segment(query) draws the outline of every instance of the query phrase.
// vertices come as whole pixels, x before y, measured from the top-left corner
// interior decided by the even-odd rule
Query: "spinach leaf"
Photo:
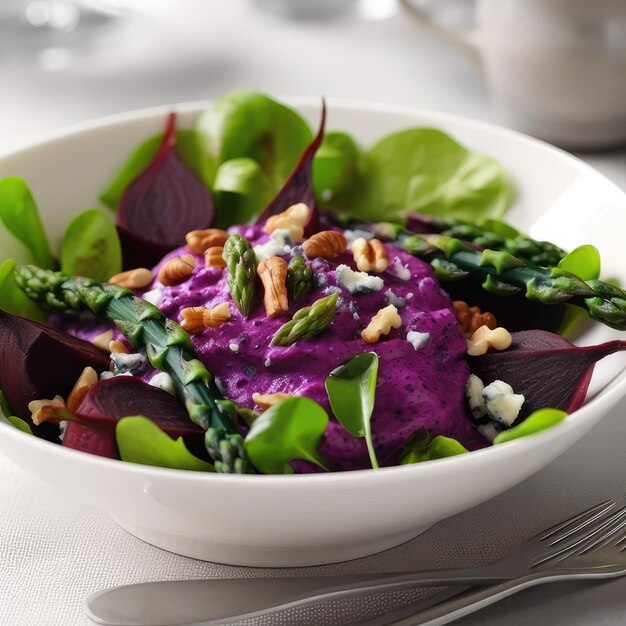
[[[0,391],[0,423],[4,422],[28,434],[33,434],[31,428],[28,423],[18,417],[12,415],[12,411],[10,409],[2,391]]]
[[[198,471],[213,471],[213,466],[191,454],[185,445],[182,436],[175,440],[170,437],[153,422],[142,416],[134,416],[121,419],[116,425],[116,437],[121,459],[125,461],[160,467]]]
[[[559,270],[570,273],[575,275],[583,280],[594,280],[599,278],[601,269],[601,263],[600,254],[597,248],[592,245],[581,245],[565,256],[559,263],[554,273],[557,274]]]
[[[238,90],[227,94],[209,105],[197,120],[196,129],[199,133],[204,158],[205,174],[211,183],[215,178],[219,165],[234,158],[247,157],[257,162],[271,183],[273,195],[279,190],[297,163],[302,153],[312,139],[312,132],[303,118],[292,109],[258,92],[245,90]]]
[[[163,139],[163,133],[159,133],[147,139],[137,146],[107,189],[101,194],[100,199],[105,205],[114,210],[118,208],[122,196],[128,185],[146,169],[156,154]],[[197,133],[193,130],[176,130],[176,144],[175,151],[185,164],[192,169],[199,179],[209,186],[206,177]]]
[[[0,309],[13,314],[38,322],[46,322],[48,318],[48,314],[35,302],[25,295],[21,288],[16,284],[14,272],[16,265],[15,260],[8,259],[0,264]]]
[[[492,159],[466,149],[443,132],[429,128],[413,128],[386,136],[365,153],[363,182],[359,187],[359,193],[353,195],[349,211],[352,216],[370,220],[388,220],[396,218],[401,212],[414,211],[447,218],[456,218],[472,222],[484,218],[501,216],[508,207],[512,198],[512,187],[505,173],[498,163]]]
[[[63,238],[61,250],[61,268],[64,273],[71,276],[76,275],[93,279],[100,282],[106,282],[112,276],[120,272],[122,268],[122,255],[119,237],[116,229],[111,219],[98,209],[90,209],[81,213],[72,220],[66,230]]]
[[[334,370],[326,380],[325,385],[333,413],[342,426],[354,437],[365,438],[371,462],[373,468],[379,467],[374,448],[371,429],[371,417],[374,409],[379,358],[374,352],[355,355],[345,364]]]
[[[37,265],[46,269],[57,269],[57,263],[52,253],[36,204],[29,187],[24,180],[18,177],[8,177],[0,180],[0,219],[8,230],[28,249]]]
[[[216,227],[225,228],[234,224],[244,224],[260,213],[273,197],[273,190],[271,185],[260,165],[251,158],[243,157],[229,160],[221,164],[217,170],[213,187],[214,198],[217,206],[216,219]]]
[[[436,436],[431,440],[429,434],[425,431],[420,431],[415,437],[413,442],[404,450],[399,459],[399,464],[410,464],[422,462],[459,455],[469,452],[462,444],[455,439],[443,436]]]
[[[260,472],[270,474],[283,474],[294,473],[288,462],[298,459],[307,460],[319,466],[324,467],[317,448],[329,422],[327,412],[314,401],[305,397],[291,397],[270,407],[253,422],[244,443],[245,449],[251,462]]]
[[[344,132],[326,132],[321,144],[314,157],[312,170],[315,193],[322,205],[329,208],[343,208],[348,201],[347,196],[359,179],[360,171],[360,150],[352,137]]]
[[[552,427],[560,422],[567,416],[566,412],[558,409],[550,408],[543,408],[532,413],[519,425],[503,431],[496,436],[493,443],[496,445],[537,433]]]

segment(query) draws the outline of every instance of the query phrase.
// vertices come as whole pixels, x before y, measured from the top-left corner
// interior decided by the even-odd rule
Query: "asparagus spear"
[[[549,242],[533,240],[503,221],[492,219],[483,220],[478,225],[458,220],[427,216],[414,213],[410,213],[406,217],[405,223],[408,229],[419,234],[428,233],[438,233],[460,239],[480,247],[509,252],[521,259],[546,267],[555,267],[566,254],[564,250]]]
[[[202,362],[195,358],[189,337],[177,323],[165,317],[159,308],[136,296],[129,290],[113,284],[102,284],[86,279],[67,276],[59,272],[44,270],[34,266],[17,266],[16,271],[16,282],[31,299],[44,303],[48,308],[60,310],[91,310],[96,316],[113,321],[135,347],[145,347],[148,358],[154,367],[169,374],[172,378],[177,392],[187,409],[192,421],[207,431],[205,441],[217,471],[225,473],[244,473],[252,470],[243,448],[243,441],[227,411],[223,410],[218,403],[221,397],[214,384],[210,374]]]
[[[302,256],[294,256],[289,263],[288,268],[287,284],[291,299],[294,300],[306,293],[312,288],[313,280],[313,272]]]
[[[322,332],[331,322],[335,316],[338,297],[337,293],[332,294],[317,300],[310,306],[302,308],[295,313],[291,321],[287,322],[278,329],[271,340],[271,345],[289,346],[299,340],[303,340],[311,338]]]
[[[227,265],[228,271],[227,281],[233,300],[244,317],[248,317],[254,308],[259,294],[256,255],[248,240],[238,234],[234,234],[229,237],[224,246],[223,258]]]
[[[530,262],[526,262],[505,251],[486,250],[480,251],[472,248],[461,240],[440,234],[417,235],[396,224],[382,223],[371,225],[378,236],[391,239],[414,256],[430,261],[440,279],[445,280],[463,279],[467,274],[481,279],[486,290],[500,295],[523,292],[527,298],[547,304],[566,302],[585,308],[592,318],[618,330],[626,330],[626,292],[615,286],[599,280],[584,281],[572,274],[558,268],[545,268]]]

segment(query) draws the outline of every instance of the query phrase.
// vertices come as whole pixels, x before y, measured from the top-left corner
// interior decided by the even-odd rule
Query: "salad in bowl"
[[[514,195],[507,175],[495,161],[463,148],[442,131],[417,127],[385,136],[364,152],[347,132],[325,132],[325,104],[315,136],[298,112],[261,94],[236,91],[208,106],[192,129],[179,129],[175,112],[164,118],[164,132],[139,144],[100,199],[111,211],[88,209],[68,224],[59,250],[52,251],[27,182],[15,176],[0,180],[0,221],[30,252],[31,263],[5,259],[0,267],[0,421],[67,448],[122,461],[190,471],[247,474],[323,473],[420,463],[501,444],[552,427],[583,404],[596,361],[626,348],[625,340],[578,348],[567,338],[585,318],[626,331],[626,293],[616,284],[600,280],[599,252],[588,244],[567,252],[548,242],[535,241],[500,219]]]

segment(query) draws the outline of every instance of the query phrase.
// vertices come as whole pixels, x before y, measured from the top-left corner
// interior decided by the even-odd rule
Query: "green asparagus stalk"
[[[338,297],[338,293],[334,293],[329,296],[319,299],[310,306],[302,308],[295,313],[291,321],[286,323],[276,332],[271,341],[271,345],[289,346],[299,340],[303,340],[308,339],[322,332],[332,321],[336,313],[336,305]]]
[[[192,421],[207,431],[206,438],[207,448],[217,471],[227,473],[244,473],[252,470],[243,448],[243,441],[227,411],[222,409],[218,403],[221,397],[213,382],[212,377],[202,362],[195,357],[189,337],[177,323],[165,317],[158,307],[136,296],[129,290],[113,284],[102,284],[86,279],[67,276],[59,272],[44,270],[34,266],[17,266],[16,271],[16,282],[30,298],[56,310],[91,310],[96,316],[112,321],[136,348],[145,347],[148,359],[155,368],[168,373],[172,377],[177,393],[186,406]]]
[[[293,301],[311,290],[313,280],[313,272],[302,256],[294,256],[289,263],[288,267],[287,284],[290,297]]]
[[[257,264],[254,250],[248,241],[242,236],[235,234],[229,237],[224,246],[223,257],[227,265],[228,271],[227,279],[230,292],[234,302],[244,317],[248,317],[257,303],[259,294],[259,280],[257,274]]]
[[[546,268],[521,259],[507,252],[487,249],[479,251],[469,246],[461,240],[440,234],[426,235],[417,235],[396,224],[384,223],[372,225],[376,234],[393,240],[414,256],[430,261],[441,280],[462,279],[467,275],[479,278],[487,291],[502,295],[523,292],[527,298],[547,304],[567,302],[585,308],[592,318],[618,330],[626,330],[626,292],[615,286],[599,280],[584,281],[576,276],[559,268]]]

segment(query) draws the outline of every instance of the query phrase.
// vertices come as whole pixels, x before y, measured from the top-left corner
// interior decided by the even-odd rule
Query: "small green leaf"
[[[371,352],[354,356],[345,364],[334,370],[326,380],[325,384],[331,407],[336,418],[352,436],[366,439],[372,467],[379,468],[372,440],[371,419],[375,404],[376,388],[379,361],[376,353]]]
[[[389,220],[406,211],[419,212],[446,218],[456,218],[473,223],[483,218],[500,217],[510,205],[513,195],[511,183],[501,166],[493,159],[466,149],[445,133],[431,128],[412,128],[385,136],[364,153],[362,183],[351,197],[350,215],[369,221]]]
[[[399,459],[399,465],[410,464],[428,461],[436,459],[445,458],[469,452],[462,444],[455,439],[443,436],[437,436],[429,441],[429,435],[423,431],[421,431],[410,446],[404,450]]]
[[[28,423],[18,417],[12,415],[12,411],[9,407],[4,394],[0,390],[0,423],[6,423],[28,434],[33,434],[31,428]]]
[[[516,239],[521,233],[509,224],[501,220],[491,218],[487,218],[480,221],[479,226],[483,229],[492,233],[503,239]]]
[[[324,467],[317,449],[329,421],[326,411],[314,401],[305,397],[292,397],[272,406],[255,420],[244,442],[245,449],[251,462],[260,472],[270,474],[287,474],[293,472],[288,462],[298,459],[307,460],[319,466]]]
[[[595,246],[587,244],[578,247],[564,257],[559,263],[557,267],[565,272],[572,274],[585,281],[598,279],[600,275],[601,265],[600,253]]]
[[[8,177],[0,180],[0,219],[8,230],[30,251],[37,265],[46,269],[57,269],[57,264],[52,252],[35,202],[31,192],[25,181],[18,177]]]
[[[312,169],[312,175],[315,191],[322,204],[327,207],[336,207],[341,206],[344,194],[348,193],[359,178],[359,169],[360,151],[354,139],[346,133],[342,132],[326,132],[320,147],[315,154]]]
[[[270,182],[274,193],[279,190],[294,168],[304,150],[312,139],[312,133],[308,125],[299,113],[259,92],[247,90],[238,90],[229,93],[211,103],[199,117],[196,124],[208,179],[213,181],[219,165],[234,158],[247,157],[257,162]]]
[[[114,210],[118,208],[122,195],[130,183],[146,169],[156,154],[163,138],[163,134],[161,133],[147,139],[137,146],[128,158],[126,162],[107,189],[101,194],[100,199],[105,205]],[[176,152],[183,162],[192,169],[199,179],[208,184],[204,171],[203,159],[196,131],[185,129],[176,131]]]
[[[494,439],[494,445],[504,443],[516,439],[537,433],[552,427],[562,421],[568,414],[561,410],[553,408],[544,408],[536,411],[531,414],[519,425],[501,432]]]
[[[15,280],[15,271],[16,263],[12,259],[8,259],[0,264],[0,309],[12,314],[19,315],[28,319],[39,322],[46,322],[48,318],[48,314],[34,301],[30,299],[18,285]]]
[[[213,471],[213,466],[191,454],[185,445],[182,436],[175,440],[170,437],[151,421],[143,416],[134,416],[121,419],[116,426],[116,437],[121,459],[130,462],[160,467],[197,471]]]
[[[119,237],[115,226],[110,218],[98,209],[90,209],[81,213],[72,220],[66,230],[63,238],[61,252],[61,271],[67,275],[90,278],[99,282],[106,282],[112,276],[120,272],[122,268],[122,255]]]
[[[217,170],[213,187],[214,198],[217,206],[216,219],[216,227],[225,228],[234,224],[245,224],[253,217],[259,214],[272,198],[274,193],[269,181],[258,163],[252,159],[244,157],[229,160],[221,164]]]

